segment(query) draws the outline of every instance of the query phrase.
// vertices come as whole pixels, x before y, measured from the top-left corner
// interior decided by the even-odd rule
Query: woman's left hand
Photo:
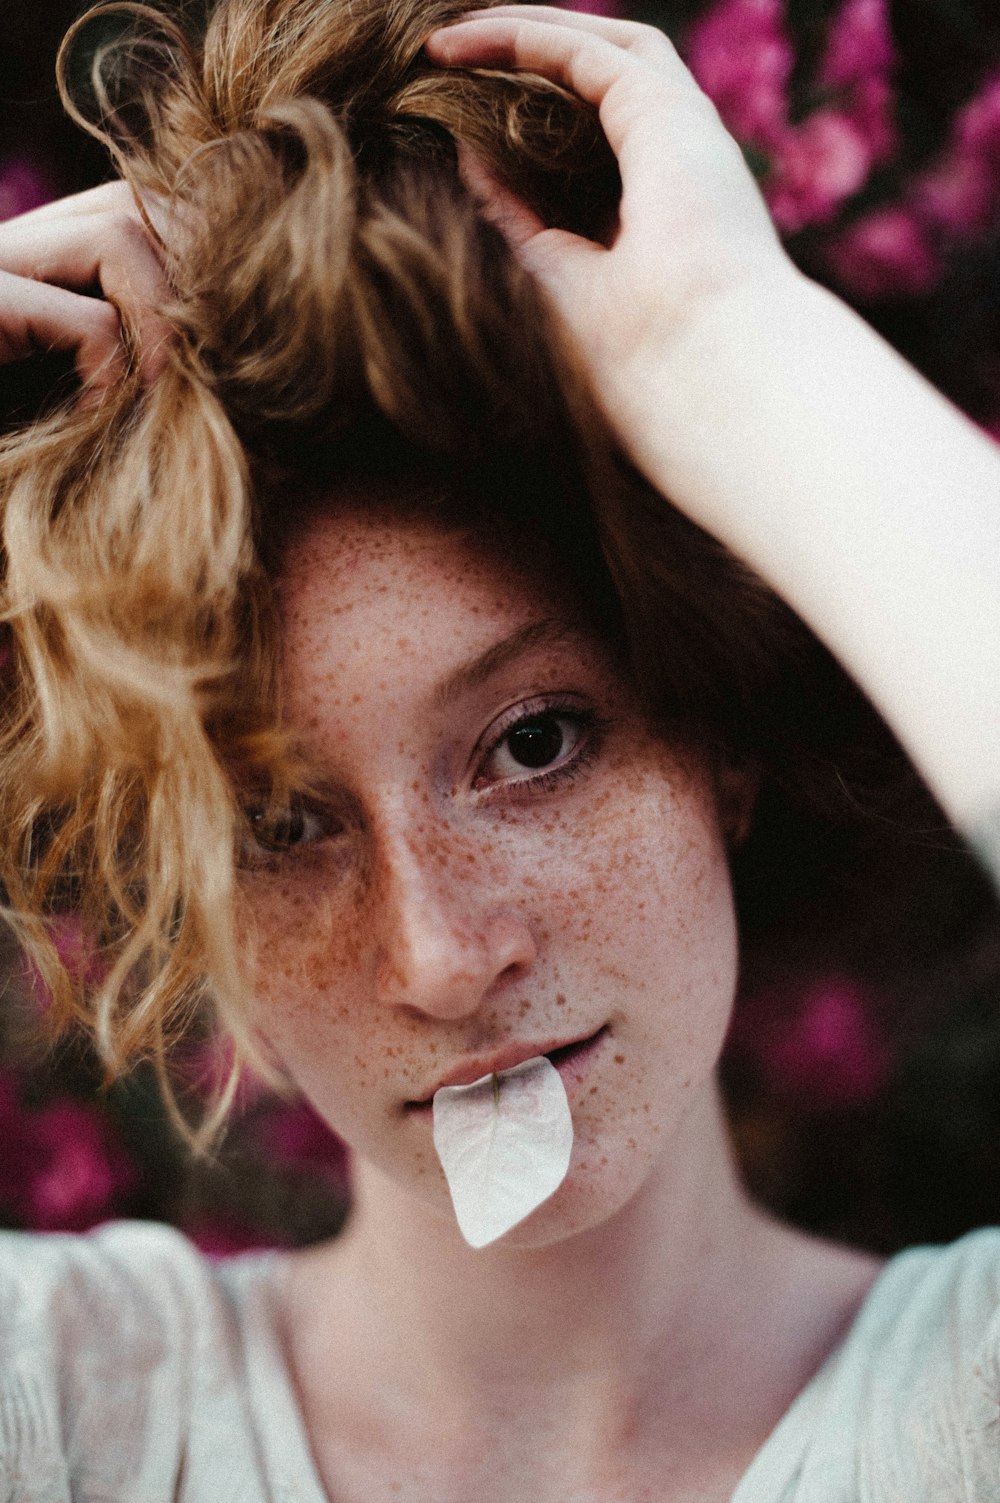
[[[662,374],[712,309],[733,295],[766,298],[775,281],[797,275],[779,242],[761,196],[738,147],[666,36],[654,27],[535,5],[503,5],[476,13],[432,34],[425,49],[438,64],[525,69],[560,83],[594,106],[619,163],[623,186],[618,229],[609,247],[545,226],[489,178],[467,152],[462,159],[466,179],[550,295],[583,354],[599,398],[628,448],[643,462],[648,415],[642,398],[652,387],[670,390]],[[670,421],[661,404],[659,423]]]

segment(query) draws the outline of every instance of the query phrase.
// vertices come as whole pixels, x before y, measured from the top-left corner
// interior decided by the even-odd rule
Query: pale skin
[[[340,507],[315,519],[291,546],[282,575],[283,693],[321,792],[294,834],[263,829],[264,850],[249,849],[240,883],[247,943],[255,948],[254,1021],[287,1073],[353,1148],[354,1209],[345,1235],[294,1260],[280,1294],[284,1336],[319,1474],[336,1503],[398,1495],[414,1503],[521,1498],[597,1503],[618,1499],[727,1500],[761,1443],[844,1330],[878,1269],[873,1260],[778,1227],[748,1201],[732,1166],[714,1074],[736,986],[736,937],[725,845],[711,779],[700,757],[652,737],[618,666],[555,590],[543,567],[529,578],[466,539]],[[492,1247],[473,1252],[459,1236],[422,1101],[457,1067],[476,1079],[498,1050],[525,1058],[604,1031],[586,1073],[566,1081],[575,1130],[570,1172],[554,1196]],[[560,742],[537,769],[519,761],[513,728],[528,723]]]
[[[723,839],[705,770],[651,743],[592,639],[535,645],[435,718],[430,708],[443,679],[537,617],[566,614],[559,599],[496,574],[456,541],[339,513],[293,546],[284,578],[287,695],[338,808],[354,813],[322,841],[243,882],[249,920],[288,960],[260,980],[261,1026],[292,1076],[356,1149],[358,1205],[346,1237],[299,1259],[282,1295],[286,1343],[318,1469],[337,1503],[397,1495],[413,1503],[530,1497],[544,1503],[658,1498],[723,1503],[779,1416],[842,1334],[877,1271],[872,1260],[807,1240],[766,1220],[746,1199],[731,1167],[713,1074],[735,978]],[[800,276],[784,255],[738,151],[666,41],[650,28],[530,6],[498,8],[433,36],[427,50],[439,65],[525,67],[566,84],[595,105],[623,168],[621,225],[610,246],[591,246],[536,224],[467,162],[467,173],[561,313],[623,443],[654,484],[752,564],[818,631],[876,701],[959,826],[972,828],[999,805],[1000,460],[994,447],[838,301]],[[458,1238],[422,1123],[406,1109],[448,1067],[513,1038],[530,1041],[608,1024],[615,1050],[592,1067],[603,1110],[578,1104],[576,1161],[558,1196],[495,1248],[474,1254]],[[118,308],[138,334],[143,376],[156,379],[163,273],[124,189],[115,184],[0,228],[0,353],[9,360],[39,345],[73,349],[93,399],[121,368]],[[509,763],[484,765],[475,748],[505,707],[560,691],[590,702],[614,725],[581,775],[524,806]],[[659,831],[636,870],[617,872],[612,898],[589,882],[594,839],[582,811],[599,796],[609,827]],[[625,932],[608,973],[580,925],[585,916]],[[562,867],[531,885],[533,840],[547,819]],[[669,951],[651,954],[635,916],[640,901],[660,905]],[[395,671],[379,672],[363,644],[396,643]],[[336,580],[351,611],[331,620],[326,606]],[[647,1104],[658,1131],[635,1130]],[[104,300],[77,295],[96,280]]]

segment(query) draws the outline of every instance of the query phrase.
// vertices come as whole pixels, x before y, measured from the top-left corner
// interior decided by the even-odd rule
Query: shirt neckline
[[[277,1310],[280,1285],[288,1270],[290,1254],[279,1251],[244,1255],[229,1262],[241,1289],[247,1385],[268,1480],[281,1503],[331,1503],[320,1477],[287,1358],[280,1339]],[[757,1450],[733,1491],[729,1503],[760,1503],[761,1498],[780,1503],[801,1466],[815,1429],[815,1420],[840,1367],[859,1341],[864,1343],[866,1330],[888,1284],[894,1282],[902,1266],[926,1249],[911,1248],[888,1259],[868,1289],[847,1331],[808,1380]]]

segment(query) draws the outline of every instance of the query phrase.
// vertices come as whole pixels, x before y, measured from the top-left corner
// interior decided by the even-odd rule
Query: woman
[[[458,19],[446,6],[222,2],[201,51],[156,15],[97,88],[132,199],[117,184],[4,227],[1,325],[9,360],[42,343],[74,351],[83,399],[11,440],[3,455],[7,610],[16,658],[4,725],[5,881],[15,921],[51,982],[53,1023],[86,1017],[112,1070],[143,1050],[159,1058],[195,1004],[211,1005],[244,1050],[299,1087],[352,1148],[354,1209],[345,1235],[305,1253],[207,1266],[175,1233],[123,1224],[85,1238],[11,1238],[3,1250],[0,1472],[12,1497],[435,1499],[985,1499],[995,1495],[999,1246],[992,1232],[880,1264],[777,1224],[751,1203],[733,1171],[714,1074],[738,979],[730,859],[738,850],[745,888],[782,876],[758,832],[779,777],[792,809],[823,809],[803,770],[853,701],[821,650],[755,575],[779,592],[865,687],[948,812],[996,865],[1000,464],[994,448],[830,295],[804,280],[786,260],[737,149],[663,37],[647,28],[539,7],[499,7]],[[572,1114],[572,1157],[556,1191],[479,1252],[460,1236],[433,1137],[437,1093],[547,1056]],[[81,915],[99,981],[65,974],[46,923],[65,907]],[[620,208],[614,170],[577,99],[595,108],[622,175]],[[829,715],[812,733],[803,704]]]

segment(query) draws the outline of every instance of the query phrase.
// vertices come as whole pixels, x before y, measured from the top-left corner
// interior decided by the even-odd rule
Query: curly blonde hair
[[[93,1033],[110,1077],[143,1056],[155,1060],[169,1097],[165,1052],[205,1007],[237,1041],[237,1058],[255,1057],[242,1006],[246,985],[234,936],[235,864],[247,788],[280,806],[305,776],[281,717],[271,584],[283,537],[298,512],[332,492],[398,491],[415,504],[517,538],[540,535],[626,643],[650,708],[673,723],[695,719],[710,742],[766,768],[814,767],[818,747],[845,735],[823,650],[766,589],[646,485],[622,459],[543,297],[462,185],[456,144],[463,143],[549,222],[598,238],[612,227],[620,188],[616,165],[592,111],[540,77],[433,68],[420,50],[428,32],[470,6],[445,0],[218,0],[201,35],[174,13],[130,3],[97,6],[74,27],[59,59],[64,102],[80,123],[106,144],[160,243],[174,296],[165,314],[174,334],[164,372],[146,389],[137,368],[97,402],[68,404],[0,442],[1,610],[12,640],[0,722],[0,873],[8,918],[46,984],[53,1033],[81,1024]],[[53,915],[77,914],[95,965],[66,967],[53,938]],[[226,1114],[235,1073],[207,1117],[199,1141],[207,1142]],[[88,74],[70,88],[65,78],[97,27]]]

